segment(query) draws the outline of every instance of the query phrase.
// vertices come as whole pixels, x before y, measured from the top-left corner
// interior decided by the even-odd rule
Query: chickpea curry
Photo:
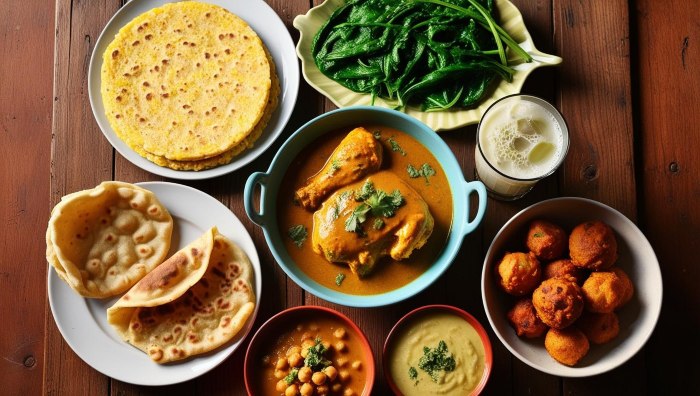
[[[379,125],[365,125],[331,132],[320,137],[294,159],[281,184],[277,205],[278,223],[289,254],[302,271],[322,285],[348,294],[367,295],[384,293],[404,286],[427,270],[444,246],[449,234],[452,221],[452,202],[450,186],[440,164],[428,149],[406,132]]]
[[[359,336],[331,317],[320,316],[312,319],[299,321],[293,329],[279,336],[269,348],[263,352],[257,384],[258,395],[330,395],[357,396],[362,395],[367,376],[362,347]]]

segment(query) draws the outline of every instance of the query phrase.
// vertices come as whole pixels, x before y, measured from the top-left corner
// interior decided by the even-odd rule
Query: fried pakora
[[[628,302],[634,293],[634,288],[631,281],[624,271],[619,268],[613,268],[609,271],[593,272],[584,283],[581,289],[584,297],[586,309],[592,312],[603,313],[613,312]]]
[[[563,364],[570,366],[576,365],[589,351],[590,345],[588,340],[582,331],[573,326],[562,330],[553,328],[548,331],[545,337],[545,347],[548,352],[554,359]]]
[[[588,271],[582,268],[575,266],[570,259],[560,259],[548,263],[543,266],[543,279],[565,276],[570,276],[576,279],[577,284],[582,285],[588,275]]]
[[[515,253],[506,253],[496,267],[496,275],[500,285],[507,293],[517,296],[522,296],[530,293],[539,284],[541,277],[541,270],[539,261],[533,253],[513,252]]]
[[[562,257],[567,245],[567,235],[563,228],[559,226],[543,220],[534,220],[530,224],[526,239],[526,246],[541,260],[553,260]]]
[[[584,312],[575,324],[586,336],[591,343],[596,344],[602,344],[610,341],[618,335],[619,331],[619,321],[617,316],[614,312],[606,313],[602,313]]]
[[[582,313],[584,306],[583,296],[580,288],[576,283],[573,278],[567,277],[547,278],[533,293],[532,301],[538,316],[546,325],[558,329],[562,329],[571,325]]]
[[[594,271],[599,271],[608,269],[614,264],[617,259],[617,242],[614,233],[610,227],[601,221],[590,221],[578,225],[572,231],[569,238],[569,250],[572,261],[574,265]]]
[[[536,338],[541,336],[546,332],[548,328],[540,319],[537,315],[534,307],[531,298],[523,297],[515,303],[507,315],[510,322],[518,336],[528,338]]]

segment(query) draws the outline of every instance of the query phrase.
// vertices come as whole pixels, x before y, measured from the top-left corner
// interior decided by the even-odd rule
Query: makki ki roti
[[[151,191],[132,184],[115,181],[107,181],[91,189],[75,192],[64,197],[52,210],[46,233],[47,260],[55,269],[59,277],[83,297],[104,298],[123,293],[164,260],[170,247],[173,224],[172,216]]]
[[[255,309],[255,296],[252,285],[253,273],[252,265],[246,255],[239,247],[222,235],[213,227],[153,270],[107,310],[108,320],[124,340],[147,354],[153,361],[161,364],[184,359],[213,350],[234,338],[241,330]]]
[[[119,137],[138,152],[145,153],[171,161],[197,161],[219,156],[235,148],[254,132],[266,109],[272,84],[270,63],[263,42],[247,23],[222,7],[191,1],[166,4],[138,16],[122,28],[109,45],[103,55],[101,92],[108,120]]]

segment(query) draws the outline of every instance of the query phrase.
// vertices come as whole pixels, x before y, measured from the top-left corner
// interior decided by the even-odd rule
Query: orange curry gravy
[[[404,132],[388,127],[370,124],[361,126],[374,133],[379,132],[384,151],[381,169],[393,172],[417,191],[426,202],[435,221],[434,230],[427,242],[421,249],[415,250],[408,259],[397,261],[388,256],[381,259],[371,273],[361,278],[351,272],[346,263],[332,263],[313,251],[311,239],[313,227],[313,213],[299,206],[294,204],[294,191],[305,184],[306,180],[321,170],[333,151],[353,127],[349,127],[321,136],[298,155],[291,164],[283,180],[278,197],[278,222],[281,234],[287,249],[297,265],[310,277],[326,287],[350,294],[363,295],[379,294],[399,288],[420,276],[434,261],[444,246],[450,231],[452,220],[452,205],[451,191],[446,175],[433,155],[419,142]],[[305,226],[308,231],[308,237],[301,247],[297,247],[287,233],[290,228],[300,224]],[[425,163],[429,164],[435,171],[435,175],[428,178],[422,177],[410,178],[407,169],[409,164],[418,169]],[[336,277],[341,273],[346,275],[340,286],[336,285]],[[392,145],[391,140],[397,144],[402,151],[395,151],[396,145]]]

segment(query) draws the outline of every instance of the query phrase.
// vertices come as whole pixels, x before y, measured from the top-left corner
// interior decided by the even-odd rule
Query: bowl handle
[[[466,216],[463,228],[463,236],[465,236],[473,231],[481,222],[485,214],[487,202],[487,194],[486,189],[483,183],[478,181],[465,182],[464,187],[464,195],[466,198]],[[478,197],[478,207],[476,215],[471,221],[469,220],[470,208],[470,202],[469,198],[472,193],[476,193]]]
[[[244,187],[244,204],[245,210],[248,216],[253,222],[262,227],[264,227],[264,209],[262,199],[265,193],[265,184],[269,175],[262,172],[253,172],[248,178]],[[261,193],[260,212],[255,211],[254,198],[255,185],[260,185]]]

